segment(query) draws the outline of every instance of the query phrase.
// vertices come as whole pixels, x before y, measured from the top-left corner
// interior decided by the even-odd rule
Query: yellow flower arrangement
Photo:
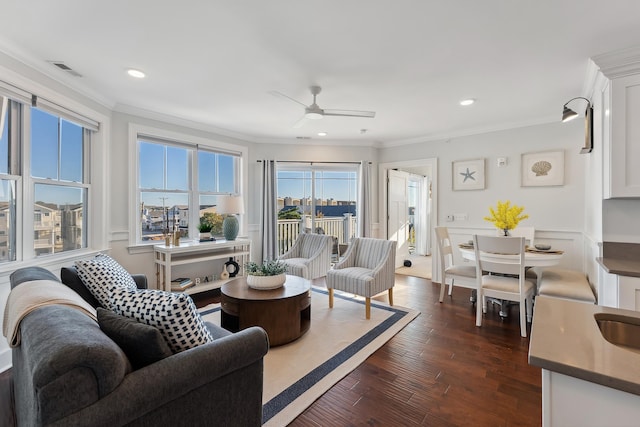
[[[511,206],[510,200],[503,203],[500,201],[497,202],[497,208],[495,209],[492,207],[489,208],[491,215],[483,218],[483,219],[492,223],[498,228],[504,231],[505,235],[508,235],[508,230],[514,229],[518,224],[521,221],[530,217],[526,214],[522,214],[524,207],[515,205]]]

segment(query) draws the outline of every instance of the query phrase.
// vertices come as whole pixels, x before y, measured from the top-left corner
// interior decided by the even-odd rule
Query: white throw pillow
[[[137,288],[136,284],[131,275],[117,262],[107,255],[103,254],[98,254],[93,259],[76,261],[75,264],[79,277],[92,294],[101,305],[106,308],[112,308],[110,304],[110,298],[116,290],[121,289],[135,291]]]
[[[112,310],[117,314],[134,319],[140,322],[157,328],[173,352],[177,353],[213,341],[213,337],[199,314],[193,301],[189,295],[182,293],[174,293],[157,290],[139,290],[135,291],[119,290],[111,297]]]

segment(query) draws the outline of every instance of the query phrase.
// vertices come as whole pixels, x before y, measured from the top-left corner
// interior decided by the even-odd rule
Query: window
[[[10,92],[7,96],[1,96],[7,85],[1,84],[0,92],[0,262],[18,261],[48,254],[54,254],[87,247],[88,237],[86,232],[85,213],[89,191],[88,168],[89,148],[92,129],[97,130],[97,122],[87,127],[73,119],[82,117],[74,113],[65,114],[65,108],[42,101],[43,107],[38,107],[38,98],[18,96],[14,100]],[[19,211],[22,215],[19,222],[17,217]],[[27,101],[37,104],[32,107]],[[17,245],[20,237],[22,245]],[[18,253],[17,247],[23,249]]]
[[[203,221],[213,226],[211,231],[214,236],[222,236],[222,216],[216,212],[217,199],[220,195],[241,194],[240,175],[242,154],[238,152],[229,152],[195,143],[171,141],[156,137],[139,134],[137,138],[138,178],[137,198],[139,207],[137,241],[146,242],[163,240],[166,232],[179,232],[182,237],[195,238],[198,234],[198,225]]]
[[[336,237],[339,243],[344,244],[356,235],[356,215],[358,187],[358,166],[353,164],[330,165],[278,164],[277,180],[278,196],[278,249],[280,254],[286,252],[294,242],[298,234],[303,231],[328,234]]]
[[[83,211],[85,210],[88,187],[85,182],[84,168],[85,148],[90,134],[81,126],[37,108],[31,107],[31,175],[34,187],[34,247],[36,255],[56,253],[83,248],[87,246]]]

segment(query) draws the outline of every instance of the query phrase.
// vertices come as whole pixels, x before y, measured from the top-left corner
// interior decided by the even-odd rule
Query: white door
[[[395,170],[388,170],[388,206],[387,211],[388,215],[387,228],[387,239],[397,241],[396,267],[402,266],[404,260],[408,259],[409,255],[409,226],[408,203],[408,193],[409,173]]]

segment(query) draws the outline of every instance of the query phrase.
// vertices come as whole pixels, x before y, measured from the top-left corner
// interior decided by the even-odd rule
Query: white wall
[[[561,123],[554,123],[471,136],[447,140],[380,149],[380,162],[389,162],[419,158],[438,157],[438,217],[441,225],[451,227],[490,228],[491,224],[482,219],[489,213],[489,206],[494,206],[498,200],[509,200],[514,204],[525,206],[525,211],[530,217],[521,224],[533,226],[538,230],[573,231],[582,232],[584,225],[584,213],[585,193],[583,181],[586,157],[578,154],[583,142],[583,128],[578,122]],[[565,158],[565,177],[563,186],[543,187],[522,187],[520,176],[521,155],[524,153],[563,150]],[[485,158],[485,190],[467,191],[452,191],[452,161]],[[468,214],[468,221],[444,222],[447,215],[456,213]],[[498,157],[506,157],[509,165],[500,168],[495,164]]]

